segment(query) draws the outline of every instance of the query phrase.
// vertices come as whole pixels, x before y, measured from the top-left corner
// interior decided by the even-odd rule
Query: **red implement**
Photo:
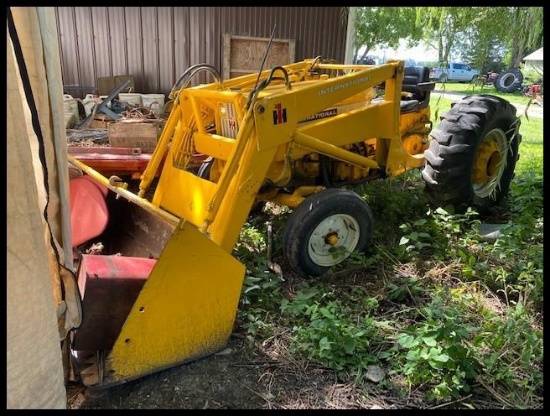
[[[92,350],[111,349],[146,280],[149,276],[156,262],[155,259],[109,255],[82,255],[78,271],[78,281],[79,289],[82,300],[82,323],[74,335],[73,350]]]
[[[69,181],[71,227],[72,237],[72,246],[76,247],[100,235],[105,229],[108,223],[109,215],[105,199],[109,189],[85,175],[76,178]]]

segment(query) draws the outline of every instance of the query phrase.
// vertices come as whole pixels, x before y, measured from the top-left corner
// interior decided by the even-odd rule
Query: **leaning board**
[[[270,40],[269,38],[265,38],[242,36],[235,36],[228,34],[223,34],[223,69],[222,78],[226,79],[251,73],[257,73],[261,66],[264,55]],[[286,65],[295,61],[295,41],[292,39],[273,39],[270,49],[263,67],[264,70],[275,66]]]

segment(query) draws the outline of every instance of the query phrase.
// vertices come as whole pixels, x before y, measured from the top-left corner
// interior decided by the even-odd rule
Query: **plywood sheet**
[[[242,36],[235,36],[228,34],[224,34],[223,69],[222,75],[224,79],[232,78],[251,73],[255,73],[259,71],[270,40],[269,38],[265,38]],[[292,39],[273,39],[263,67],[263,70],[282,65],[293,63],[295,59],[295,41]]]

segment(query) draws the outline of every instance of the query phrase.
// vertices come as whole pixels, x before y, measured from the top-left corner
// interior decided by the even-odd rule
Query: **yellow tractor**
[[[516,109],[506,101],[491,95],[471,95],[454,104],[433,132],[430,117],[430,94],[435,84],[429,81],[429,68],[404,66],[403,60],[377,65],[346,65],[318,57],[223,81],[214,66],[197,64],[184,73],[171,92],[172,107],[157,146],[135,189],[116,177],[108,178],[69,155],[69,161],[108,191],[109,224],[99,236],[108,254],[80,256],[78,275],[83,314],[82,324],[72,334],[71,346],[79,376],[88,388],[102,389],[216,353],[226,346],[233,328],[246,267],[231,255],[253,205],[267,201],[292,209],[283,234],[283,254],[294,271],[307,276],[320,276],[355,252],[364,252],[370,243],[374,225],[371,209],[348,185],[399,175],[412,169],[422,169],[427,199],[432,205],[451,205],[460,210],[472,205],[485,212],[497,204],[507,192],[512,179],[521,139]],[[190,87],[190,80],[198,73],[208,72],[214,82]],[[208,156],[198,171],[189,168],[196,153]]]

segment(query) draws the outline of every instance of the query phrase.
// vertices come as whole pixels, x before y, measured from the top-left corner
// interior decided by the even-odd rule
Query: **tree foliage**
[[[518,67],[526,53],[528,53],[542,45],[543,35],[543,7],[417,7],[416,12],[416,25],[423,28],[423,37],[426,42],[438,50],[440,62],[447,63],[452,53],[462,56],[467,61],[474,66],[481,69],[502,65],[502,57],[506,54],[506,67]]]
[[[422,40],[438,51],[438,61],[443,64],[447,63],[454,57],[458,57],[484,72],[519,66],[525,56],[543,45],[543,7],[488,7],[356,7],[355,25],[356,37],[354,47],[354,57],[357,62],[359,49],[365,48],[360,59],[364,59],[373,48],[397,48],[400,42],[406,38],[410,47]]]
[[[354,61],[357,61],[359,50],[364,47],[364,51],[359,59],[364,59],[373,48],[397,48],[401,40],[407,39],[411,45],[420,40],[422,32],[415,24],[415,18],[416,12],[414,7],[359,7],[355,9],[355,25],[356,37],[354,47]]]
[[[510,56],[509,59],[510,67],[518,67],[525,55],[542,46],[543,32],[543,7],[516,7],[510,9],[511,18],[509,28],[510,28],[509,39]]]
[[[481,18],[476,12],[475,8],[467,7],[416,7],[416,26],[422,28],[423,34],[423,38],[427,43],[438,51],[438,56],[440,64],[445,64],[449,62],[449,58],[458,34],[463,32],[477,23]]]
[[[453,46],[453,50],[472,66],[479,69],[481,73],[486,73],[491,71],[495,71],[499,72],[507,68],[504,58],[507,50],[507,27],[509,24],[506,8],[490,7],[479,7],[474,9],[479,18],[476,25],[473,25],[456,37]],[[491,21],[491,25],[486,23]]]

